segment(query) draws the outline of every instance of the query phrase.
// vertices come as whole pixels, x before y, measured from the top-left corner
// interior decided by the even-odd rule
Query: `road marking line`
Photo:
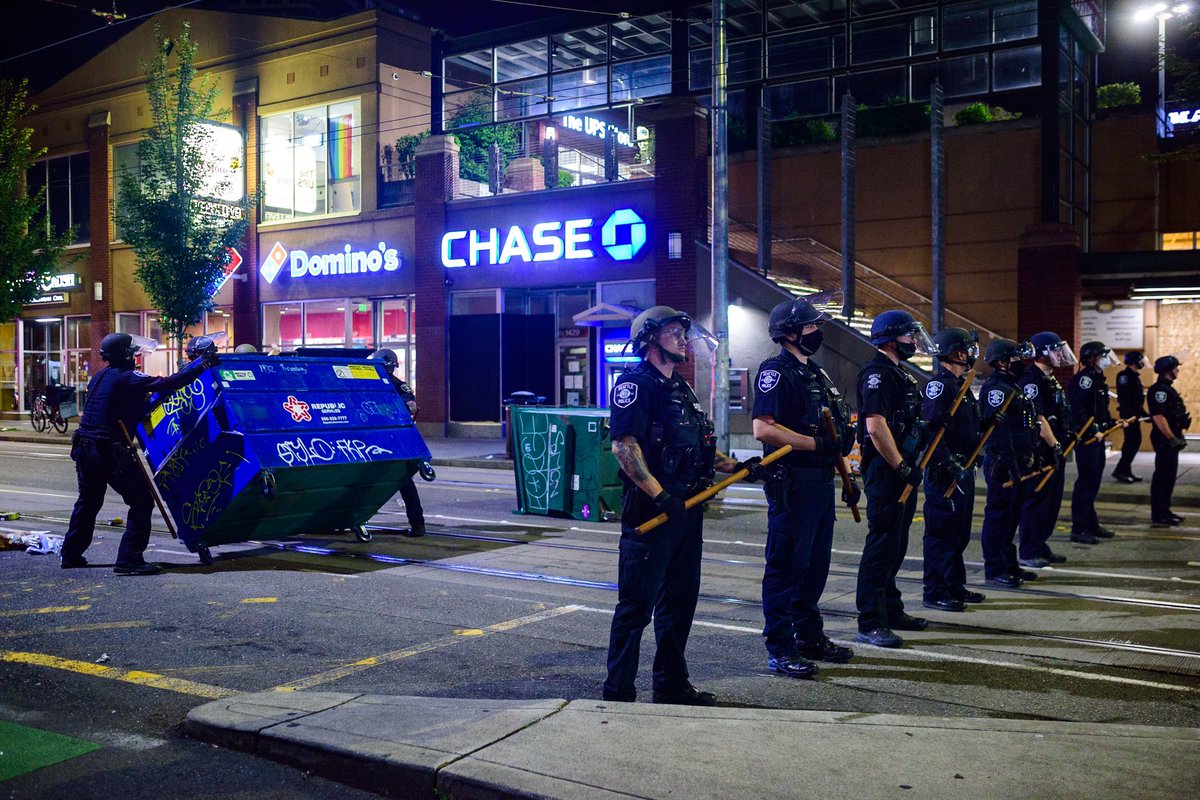
[[[57,626],[27,631],[18,631],[14,630],[0,631],[0,638],[11,638],[34,635],[61,633],[70,633],[146,627],[152,623],[146,619],[142,621],[133,621],[102,623],[96,623],[68,626]]]
[[[269,604],[278,602],[278,597],[252,597],[242,599],[240,602],[244,604]]]
[[[999,660],[937,652],[906,647],[900,650],[873,647],[857,641],[833,640],[837,644],[869,649],[884,655],[911,655],[922,658],[1035,671],[1039,673],[1049,673],[1067,677],[1188,693],[1200,691],[1194,687],[1162,683],[1044,666],[1020,664]],[[692,625],[761,636],[761,629],[695,620]],[[578,610],[611,616],[613,611],[579,605]]]
[[[353,675],[375,666],[391,663],[417,655],[453,645],[462,641],[465,635],[460,631],[456,631],[450,635],[442,637],[404,649],[358,660],[334,669],[274,687],[276,691],[294,691],[308,689]],[[581,610],[581,606],[569,605],[551,609],[515,619],[495,624],[482,629],[480,635],[510,631],[519,627]]]
[[[27,495],[42,497],[46,497],[72,499],[77,499],[77,495],[69,495],[44,492],[26,491],[10,489],[0,489],[0,493],[10,494]]]
[[[73,606],[54,606],[35,609],[30,609],[0,612],[0,617],[12,617],[34,615],[83,611],[89,610],[92,606],[88,604]]]
[[[94,677],[98,677],[216,700],[236,696],[239,692],[219,687],[165,676],[151,672],[128,670],[87,662],[66,659],[44,654],[0,650],[0,661],[25,664],[63,670]]]

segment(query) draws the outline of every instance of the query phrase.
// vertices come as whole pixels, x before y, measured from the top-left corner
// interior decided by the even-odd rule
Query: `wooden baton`
[[[746,478],[749,474],[749,469],[741,469],[727,477],[718,483],[690,497],[685,500],[685,508],[690,509],[714,496],[723,489]],[[669,517],[666,513],[662,513],[634,529],[636,534],[642,535],[667,522]],[[764,457],[759,464],[763,466],[769,465],[791,452],[792,448],[789,444],[784,446]]]
[[[146,465],[143,461],[123,421],[118,419],[117,423],[123,435],[126,444],[130,449],[130,458],[136,462],[140,472],[164,520],[173,539],[179,539],[172,520],[159,494]]]
[[[1074,440],[1064,449],[1063,453],[1064,463],[1067,456],[1069,456],[1085,431],[1089,428],[1094,421],[1094,416],[1091,416],[1080,430]],[[1050,479],[1056,469],[1056,465],[1052,465],[1047,473],[1040,483],[1035,488],[1035,493],[1040,492]]]
[[[919,461],[919,469],[924,470],[932,458],[934,452],[943,438],[950,419],[954,416],[966,394],[969,390],[975,374],[974,369],[970,369],[963,375],[963,383],[949,411],[947,422],[943,424]],[[899,504],[904,504],[907,500],[914,488],[913,484],[908,484],[903,491],[899,499]]]
[[[992,423],[989,427],[983,434],[964,466],[964,470],[973,467],[982,452],[985,445],[988,440],[997,427],[997,422],[994,418]],[[996,413],[1000,415],[1005,412],[1016,394],[1015,392],[1008,395]],[[957,487],[957,478],[950,485],[944,494],[945,499],[949,499]]]
[[[848,497],[852,496],[852,480],[845,457],[841,455],[839,440],[831,411],[828,407],[823,407],[822,411],[827,431],[832,439],[836,450],[835,468],[842,479],[843,489]],[[862,518],[856,503],[848,503],[855,522],[860,523]]]
[[[1103,440],[1114,431],[1118,429],[1122,429],[1135,422],[1139,421],[1139,417],[1135,415],[1129,418],[1117,420],[1113,427],[1109,428],[1107,431],[1099,432],[1083,444],[1090,445]]]

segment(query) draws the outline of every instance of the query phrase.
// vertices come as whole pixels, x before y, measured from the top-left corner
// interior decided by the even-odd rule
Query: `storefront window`
[[[469,291],[455,292],[451,294],[451,315],[484,314],[494,314],[499,312],[498,305],[498,292],[494,290],[483,290],[479,291]]]
[[[0,412],[19,411],[18,405],[17,362],[18,353],[17,342],[17,321],[8,323],[0,323]]]
[[[304,303],[304,342],[306,346],[346,346],[346,300],[335,300]]]
[[[63,342],[63,319],[59,317],[46,317],[23,321],[23,336],[25,408],[31,408],[33,400],[51,383],[64,383],[64,370],[62,346]]]
[[[374,316],[371,302],[366,299],[352,299],[349,302],[351,333],[351,347],[373,347],[375,340],[373,327]]]
[[[380,326],[380,347],[390,349],[396,353],[398,361],[398,373],[416,391],[416,371],[411,298],[397,298],[378,301]]]
[[[361,172],[359,138],[361,120],[359,100],[354,100],[262,118],[263,197],[262,202],[262,222],[271,222],[359,211],[361,207],[360,186]]]
[[[91,376],[91,328],[89,316],[73,316],[66,318],[65,366],[65,385],[77,387],[77,398],[81,404],[85,401],[85,391]]]
[[[302,304],[267,304],[263,308],[264,351],[292,351],[303,344],[302,321]]]
[[[1166,233],[1162,234],[1162,250],[1193,250],[1200,249],[1197,245],[1198,236],[1197,232],[1184,232]],[[3,343],[0,341],[0,350],[3,350]]]

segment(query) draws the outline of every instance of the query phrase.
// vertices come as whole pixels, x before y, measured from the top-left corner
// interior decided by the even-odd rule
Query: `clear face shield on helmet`
[[[1057,368],[1074,366],[1078,363],[1074,353],[1069,344],[1065,340],[1047,349],[1046,353],[1043,354],[1047,359],[1051,367]]]
[[[690,320],[686,323],[676,319],[670,322],[653,335],[662,343],[666,338],[678,338],[686,349],[694,355],[709,358],[715,353],[719,343],[716,337],[704,327],[694,320]]]
[[[910,331],[897,338],[911,337],[912,344],[915,345],[917,351],[929,355],[936,355],[937,348],[932,338],[922,323],[916,321]]]
[[[1096,366],[1099,370],[1103,371],[1118,364],[1118,361],[1114,357],[1111,350],[1107,350],[1097,359]]]
[[[1033,359],[1035,356],[1035,349],[1031,343],[1027,341],[1020,343],[1018,350],[1009,358],[1010,362],[1016,362]]]
[[[130,334],[132,345],[135,349],[134,355],[148,355],[153,353],[159,348],[159,343],[157,340],[134,334]]]

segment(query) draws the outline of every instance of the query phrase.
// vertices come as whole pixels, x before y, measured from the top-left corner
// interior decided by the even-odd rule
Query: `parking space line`
[[[0,662],[19,663],[56,669],[138,685],[151,687],[214,700],[232,697],[242,693],[221,687],[173,678],[150,672],[129,670],[92,663],[62,658],[45,654],[0,650]]]
[[[88,604],[73,606],[54,606],[35,609],[25,609],[21,610],[0,612],[0,617],[11,617],[60,613],[83,611],[89,610],[92,606]]]
[[[275,687],[275,691],[294,691],[308,689],[353,675],[373,667],[394,662],[417,655],[450,646],[461,642],[466,638],[510,631],[517,628],[580,610],[581,606],[569,605],[551,609],[478,629],[468,629],[471,635],[465,637],[462,631],[407,648],[371,657],[363,658],[345,665]]]
[[[18,631],[14,630],[0,631],[0,638],[13,638],[34,635],[65,633],[72,633],[146,627],[152,623],[148,620],[132,621],[55,626],[26,631]]]

